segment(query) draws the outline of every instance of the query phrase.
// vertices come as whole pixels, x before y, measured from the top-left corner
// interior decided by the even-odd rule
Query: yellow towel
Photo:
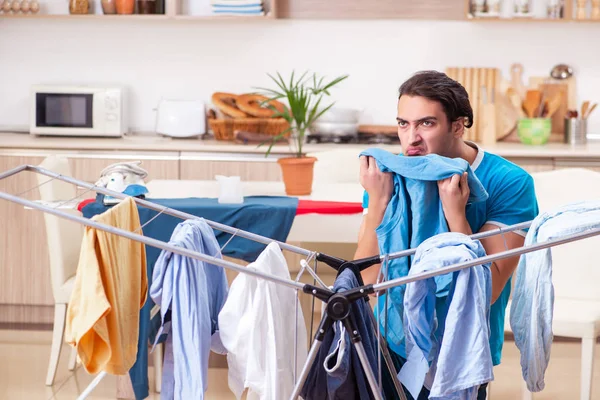
[[[108,373],[118,375],[126,374],[136,360],[139,328],[139,311],[146,301],[147,295],[146,256],[144,244],[107,232],[86,227],[83,239],[74,287],[67,310],[66,331],[66,342],[75,347],[86,371],[92,375],[103,370]],[[104,213],[93,217],[95,221],[133,232],[140,227],[139,215],[134,200],[128,198]],[[137,233],[142,234],[141,229]]]

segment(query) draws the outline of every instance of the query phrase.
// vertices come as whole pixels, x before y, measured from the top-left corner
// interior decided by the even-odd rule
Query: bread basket
[[[225,118],[221,119],[215,118],[208,118],[209,128],[213,131],[215,139],[225,141],[234,141],[234,131],[241,131],[253,133],[260,133],[273,136],[274,137],[286,131],[289,127],[289,123],[283,118]],[[286,138],[290,132],[286,132]]]

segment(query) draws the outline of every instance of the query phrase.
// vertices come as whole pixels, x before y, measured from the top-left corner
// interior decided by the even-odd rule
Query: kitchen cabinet
[[[318,0],[278,0],[278,18],[315,19],[418,19],[443,20],[465,20],[465,5],[464,0],[423,0],[419,1],[409,0],[330,0],[326,1]]]
[[[51,324],[52,320],[54,302],[50,282],[50,271],[43,213],[37,210],[28,210],[17,204],[7,201],[0,201],[0,220],[3,226],[0,236],[0,289],[0,323],[36,323]],[[59,154],[68,157],[73,177],[92,183],[98,179],[103,168],[115,162],[141,160],[143,168],[148,171],[148,179],[179,179],[179,166],[178,153],[138,152],[134,154],[121,152],[85,152],[29,151],[3,151],[0,155],[0,170],[4,171],[23,164],[39,164],[49,154]],[[23,172],[0,181],[0,190],[12,194],[20,194],[28,200],[39,200],[39,192],[36,188],[37,182],[35,173]],[[95,192],[80,188],[80,199],[95,197]]]
[[[240,176],[242,181],[281,181],[281,170],[276,158],[272,156],[266,157],[262,154],[208,153],[184,153],[181,154],[180,163],[180,179],[185,180],[213,180],[215,175],[236,176]]]
[[[2,227],[0,233],[0,324],[9,322],[20,323],[31,322],[48,323],[52,321],[52,307],[35,308],[31,305],[48,306],[54,304],[50,282],[50,273],[43,214],[37,211],[24,209],[22,205],[2,200],[0,204],[0,219]],[[30,200],[40,199],[38,189],[27,191],[38,184],[35,175],[29,172],[22,172],[17,175],[0,180],[0,190]],[[0,170],[5,171],[23,164],[38,164],[44,159],[41,154],[17,154],[13,155],[0,155]]]

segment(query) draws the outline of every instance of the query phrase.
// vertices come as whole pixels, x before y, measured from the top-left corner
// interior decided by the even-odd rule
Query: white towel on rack
[[[224,347],[228,350],[229,386],[239,400],[247,387],[248,389],[247,399],[276,400],[289,398],[293,391],[295,365],[299,376],[307,354],[307,335],[303,315],[294,289],[245,274],[239,274],[231,284],[228,298],[219,315],[220,336]],[[276,243],[270,243],[253,264],[249,264],[247,268],[290,280],[288,267],[280,248]],[[294,367],[294,327],[296,325],[298,334],[297,360]],[[296,318],[296,304],[298,313]]]

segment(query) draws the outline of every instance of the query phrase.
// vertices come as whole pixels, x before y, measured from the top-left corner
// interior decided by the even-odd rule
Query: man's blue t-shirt
[[[489,197],[487,201],[467,205],[466,210],[467,220],[473,232],[479,232],[486,223],[502,227],[532,220],[539,214],[533,179],[525,170],[513,163],[497,155],[478,149],[478,155],[471,167],[477,177],[488,193]],[[504,329],[505,313],[511,290],[511,280],[510,278],[500,296],[491,307],[490,314],[490,343],[493,365],[500,364],[502,349],[504,341]],[[368,196],[365,190],[363,200],[363,208],[368,209]],[[524,230],[515,232],[525,236]]]

